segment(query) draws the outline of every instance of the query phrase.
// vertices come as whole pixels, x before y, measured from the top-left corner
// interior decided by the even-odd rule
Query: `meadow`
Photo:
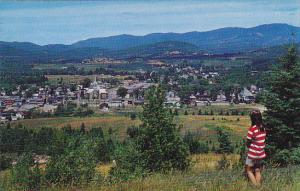
[[[140,178],[127,181],[113,183],[109,181],[109,172],[113,165],[112,163],[99,163],[96,168],[97,178],[87,185],[73,186],[57,186],[46,188],[46,187],[41,190],[67,191],[71,190],[104,191],[120,191],[124,190],[137,191],[143,190],[148,191],[156,190],[163,191],[199,191],[250,191],[254,190],[269,191],[300,191],[300,166],[293,166],[282,168],[274,168],[268,165],[263,173],[264,177],[263,186],[258,189],[251,186],[244,176],[243,172],[243,168],[239,163],[240,157],[237,153],[226,155],[226,160],[229,164],[229,168],[223,169],[219,169],[219,161],[222,160],[222,155],[216,154],[211,152],[206,154],[196,154],[190,155],[191,165],[190,169],[184,172],[173,171],[166,174],[154,173],[144,178]],[[203,110],[213,111],[216,115],[203,115],[191,114],[199,110],[194,108],[185,108],[179,110],[179,115],[174,117],[174,121],[180,129],[182,136],[187,132],[192,132],[200,137],[200,141],[210,141],[217,144],[217,139],[216,128],[219,127],[230,133],[230,139],[233,143],[240,144],[245,135],[250,124],[250,120],[248,115],[218,115],[219,110],[239,109],[237,110],[247,112],[256,107],[249,105],[245,106],[241,105],[233,108],[230,106],[210,106],[202,107]],[[106,134],[110,128],[118,139],[123,140],[127,137],[126,131],[128,127],[137,126],[142,123],[138,118],[134,119],[129,118],[131,113],[137,110],[128,109],[126,110],[116,110],[105,114],[97,113],[89,117],[54,117],[48,118],[28,119],[11,123],[12,127],[16,126],[20,123],[25,126],[33,129],[42,127],[61,128],[69,125],[73,128],[79,128],[83,122],[87,128],[98,127],[102,127]],[[7,190],[15,191],[13,187],[7,183],[10,178],[9,169],[0,173],[0,185]],[[184,111],[188,111],[189,115],[184,115]]]
[[[184,172],[173,171],[166,174],[155,173],[145,177],[123,182],[112,183],[107,181],[109,171],[113,164],[100,164],[95,168],[100,178],[93,180],[89,185],[73,186],[63,186],[45,187],[41,190],[50,191],[126,191],[138,191],[142,190],[147,191],[254,191],[258,190],[263,191],[300,191],[300,166],[291,166],[284,168],[273,168],[269,167],[263,170],[263,174],[264,178],[262,187],[258,188],[253,187],[245,178],[243,173],[243,169],[235,167],[240,157],[236,154],[227,155],[227,159],[230,163],[229,169],[221,170],[217,168],[221,155],[209,153],[210,154],[202,154],[192,155],[191,158],[192,165],[188,171]],[[6,190],[17,191],[7,183],[10,177],[9,171],[0,172],[0,183]]]

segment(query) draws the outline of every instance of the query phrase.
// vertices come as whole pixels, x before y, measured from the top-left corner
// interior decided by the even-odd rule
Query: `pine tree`
[[[217,152],[223,154],[227,153],[225,154],[233,153],[234,149],[230,141],[228,133],[224,131],[220,128],[217,129],[218,136],[219,148]]]
[[[267,109],[264,116],[265,126],[268,132],[267,138],[268,152],[270,159],[282,164],[287,163],[287,160],[282,160],[282,153],[286,153],[292,150],[292,149],[300,146],[300,66],[299,61],[297,64],[297,51],[295,46],[293,46],[288,49],[288,54],[279,59],[280,63],[272,70],[269,81],[267,92],[264,97],[264,103]]]
[[[202,113],[201,109],[199,109],[198,114],[198,115],[202,115]]]
[[[143,111],[140,116],[142,124],[140,128],[140,133],[137,140],[138,150],[144,165],[144,169],[151,171],[165,171],[173,169],[183,170],[187,168],[189,164],[188,155],[188,147],[183,141],[176,126],[173,122],[173,117],[164,106],[165,97],[165,93],[161,86],[156,87],[152,87],[149,91],[147,97],[147,103],[143,107]]]

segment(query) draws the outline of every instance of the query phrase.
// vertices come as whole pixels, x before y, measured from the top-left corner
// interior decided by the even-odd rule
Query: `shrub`
[[[188,145],[190,153],[195,154],[204,153],[208,153],[209,149],[208,145],[207,143],[199,142],[196,138],[196,137],[193,133],[189,132],[187,132],[184,137],[183,140],[186,145]]]
[[[12,159],[10,157],[3,153],[1,153],[0,156],[0,171],[4,170],[11,167],[11,165]]]
[[[78,138],[69,138],[68,143],[65,148],[63,153],[56,155],[51,158],[49,163],[46,168],[46,180],[52,183],[57,183],[69,185],[74,184],[78,184],[84,182],[89,182],[92,178],[95,172],[96,160],[93,152],[96,148],[96,144],[92,141]]]
[[[42,175],[39,168],[38,164],[34,164],[34,162],[32,158],[32,154],[26,153],[20,157],[15,166],[11,169],[12,181],[13,185],[15,186],[17,190],[40,190],[41,183],[42,179]]]
[[[130,120],[135,120],[136,118],[136,114],[135,113],[131,113],[130,118],[132,119]]]
[[[118,145],[114,152],[114,158],[116,162],[115,166],[111,169],[109,178],[111,182],[125,181],[139,177],[145,176],[147,173],[143,166],[140,153],[138,152],[136,144],[134,141],[125,141],[127,142],[121,145]]]
[[[221,160],[218,161],[218,164],[217,169],[220,170],[225,170],[229,168],[230,167],[230,163],[227,159],[225,154],[223,154]]]
[[[229,134],[221,129],[222,128],[218,128],[217,130],[218,136],[219,148],[217,152],[220,153],[224,154],[233,153],[234,149],[231,143],[229,138]]]

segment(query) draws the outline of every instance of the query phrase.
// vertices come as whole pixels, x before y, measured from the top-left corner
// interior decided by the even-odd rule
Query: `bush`
[[[39,168],[38,164],[34,164],[34,162],[31,154],[25,154],[21,156],[17,162],[17,164],[11,169],[12,181],[13,185],[15,186],[17,190],[40,190],[41,183],[42,179],[42,175]]]
[[[1,153],[0,156],[0,171],[7,169],[11,167],[12,159],[10,157],[3,153]]]
[[[46,168],[46,180],[52,183],[56,183],[68,185],[74,184],[78,184],[84,182],[89,182],[92,178],[95,172],[96,160],[95,161],[94,151],[96,147],[95,143],[91,141],[77,138],[70,138],[67,145],[62,154],[56,155],[51,158],[49,163]]]
[[[136,118],[136,114],[135,113],[131,113],[130,118],[132,119],[130,120],[135,120]]]
[[[220,170],[225,170],[229,168],[230,167],[230,163],[227,159],[225,154],[223,154],[221,160],[218,161],[218,164],[217,169]]]
[[[127,134],[129,137],[130,138],[137,138],[139,134],[139,128],[134,126],[127,128]]]
[[[198,114],[198,115],[202,115],[202,113],[201,109],[199,109]]]
[[[229,139],[229,134],[221,129],[222,128],[218,128],[217,130],[218,136],[219,148],[217,152],[223,154],[227,153],[225,154],[233,153],[234,149]]]
[[[126,143],[121,145],[118,145],[116,149],[115,148],[114,157],[116,162],[115,166],[111,169],[109,177],[110,181],[113,182],[125,181],[139,177],[144,177],[147,173],[147,171],[142,167],[144,166],[142,163],[141,156],[137,149],[136,150],[137,147],[133,141],[126,141]]]
[[[206,143],[200,142],[197,140],[195,135],[190,132],[187,132],[184,137],[183,139],[184,143],[188,145],[190,153],[195,154],[204,153],[208,153],[209,149],[208,144]]]

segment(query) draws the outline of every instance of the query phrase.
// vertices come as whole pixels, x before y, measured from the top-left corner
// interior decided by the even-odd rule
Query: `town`
[[[220,76],[219,72],[206,70],[201,67],[187,66],[176,64],[165,64],[164,62],[151,60],[150,63],[152,63],[158,71],[148,71],[138,70],[132,75],[125,75],[121,78],[113,75],[89,75],[88,78],[83,76],[81,81],[66,83],[47,84],[41,85],[31,84],[26,89],[22,89],[21,86],[17,86],[14,91],[6,92],[3,88],[0,93],[0,119],[2,123],[40,116],[52,115],[56,113],[59,107],[62,108],[69,104],[76,105],[77,108],[86,108],[90,112],[107,112],[112,108],[123,108],[140,106],[144,104],[144,99],[145,91],[150,87],[159,83],[163,83],[168,91],[166,93],[165,106],[170,108],[197,107],[213,105],[250,104],[256,101],[256,95],[263,90],[255,85],[241,87],[238,89],[230,89],[229,92],[221,88],[216,90],[202,89],[183,91],[184,83],[189,82],[203,83],[207,85],[215,85]],[[108,79],[116,79],[114,80],[106,80]]]

